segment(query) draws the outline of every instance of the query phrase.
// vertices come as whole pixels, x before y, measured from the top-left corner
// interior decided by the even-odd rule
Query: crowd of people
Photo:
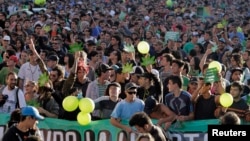
[[[228,112],[236,113],[240,120],[250,122],[250,35],[250,13],[248,0],[215,0],[211,1],[195,0],[190,1],[182,0],[172,0],[170,4],[163,0],[127,0],[123,1],[95,0],[88,1],[74,0],[47,0],[44,8],[39,11],[34,10],[35,4],[26,0],[15,3],[8,1],[0,1],[1,6],[0,17],[0,82],[1,86],[0,93],[0,113],[11,113],[17,109],[29,106],[35,106],[41,116],[69,120],[77,120],[78,109],[72,112],[64,111],[62,104],[64,98],[71,95],[91,98],[96,104],[95,109],[91,114],[93,120],[110,119],[111,124],[129,133],[135,131],[131,126],[136,126],[138,132],[159,132],[158,126],[166,131],[172,125],[181,122],[194,120],[215,119],[219,118]],[[214,81],[207,81],[206,72],[209,68],[209,63],[213,61],[220,62],[222,70],[218,74],[218,79]],[[233,98],[233,104],[225,109],[220,103],[220,96],[224,93],[230,93]],[[142,41],[147,42],[150,48],[148,53],[144,54],[138,50],[138,44]],[[151,124],[143,114],[146,114],[151,119],[157,119],[157,126]],[[130,125],[121,124],[123,120],[130,120]],[[150,139],[151,135],[145,135],[141,136]],[[156,141],[160,140],[153,135]],[[139,111],[139,117],[135,116]],[[37,119],[33,117],[27,120]],[[166,138],[161,134],[160,138]],[[144,119],[139,123],[140,118]]]

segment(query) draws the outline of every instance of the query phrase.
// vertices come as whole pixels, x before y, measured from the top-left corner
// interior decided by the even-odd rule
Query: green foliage
[[[122,66],[122,73],[129,73],[133,71],[133,64],[129,63],[126,63],[126,64]]]
[[[83,50],[82,45],[82,43],[76,43],[78,42],[72,44],[68,47],[70,47],[69,51],[70,53],[74,53],[78,51],[82,51]]]
[[[155,56],[152,56],[152,57],[149,55],[146,56],[142,58],[142,63],[141,64],[142,66],[146,66],[150,65],[155,64]]]
[[[40,75],[38,79],[38,85],[41,87],[45,85],[49,80],[49,75],[46,73],[44,73]]]
[[[124,47],[124,51],[129,52],[135,52],[135,49],[133,45],[131,44],[125,44]]]

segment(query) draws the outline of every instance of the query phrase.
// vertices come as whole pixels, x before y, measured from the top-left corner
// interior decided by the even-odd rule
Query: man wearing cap
[[[142,112],[144,108],[144,102],[136,97],[137,91],[138,86],[134,83],[130,82],[125,85],[125,89],[126,97],[125,99],[117,103],[117,104],[111,115],[111,117],[110,121],[112,125],[125,131],[128,133],[130,133],[132,132],[132,128],[128,126],[121,123],[122,121],[129,120],[133,114],[134,114],[137,112]]]
[[[111,114],[117,103],[121,101],[122,100],[119,96],[121,92],[121,86],[120,84],[116,82],[113,82],[108,85],[106,90],[105,92],[105,96],[102,96],[94,100],[95,104],[95,110],[100,110],[100,114],[98,118],[103,119],[109,119]]]
[[[36,108],[32,106],[26,106],[21,109],[21,118],[19,123],[13,126],[11,126],[3,136],[2,141],[23,141],[29,136],[33,134],[34,136],[34,133],[32,133],[32,130],[38,130],[36,126],[38,120],[43,120],[44,118],[45,117],[41,116]],[[40,137],[41,139],[41,136]]]
[[[109,80],[111,71],[113,69],[110,66],[104,63],[100,63],[102,64],[99,64],[95,71],[97,76],[97,78],[93,81],[89,83],[86,92],[86,97],[91,98],[93,100],[97,99],[99,97],[104,96],[105,92],[105,91],[107,87],[110,82]],[[94,116],[99,116],[99,112],[97,111],[95,111],[91,114]]]
[[[64,64],[64,57],[67,51],[66,47],[64,46],[63,45],[62,39],[61,38],[56,36],[54,40],[53,40],[51,44],[52,44],[53,51],[55,52],[59,59],[59,64],[62,65]]]
[[[2,46],[3,50],[7,50],[7,49],[10,44],[11,39],[10,36],[6,35],[5,35],[2,40]]]
[[[194,94],[192,93],[195,92],[197,88],[198,84],[198,80],[197,77],[191,77],[188,84],[187,90],[190,94]]]
[[[133,70],[130,74],[131,78],[130,76],[130,82],[132,82],[138,85],[139,85],[139,81],[140,75],[142,75],[144,73],[144,69],[140,66],[135,66],[134,65]]]
[[[50,55],[47,59],[47,67],[49,72],[57,66],[59,62],[59,57],[56,55]]]
[[[156,100],[160,103],[162,102],[163,98],[163,89],[162,84],[159,79],[155,74],[146,72],[141,75],[140,74],[139,84],[140,88],[139,90],[138,97],[144,101],[146,100],[146,98],[150,96],[154,96]]]
[[[7,67],[3,67],[0,71],[0,84],[6,84],[5,79],[6,81],[6,77],[8,73],[14,71],[12,72],[18,73],[19,69],[15,67],[17,66],[16,65],[18,62],[18,58],[14,55],[12,55],[12,57],[11,55],[7,61]]]
[[[89,84],[86,92],[86,97],[88,97],[92,99],[93,100],[94,100],[99,97],[104,95],[105,91],[107,87],[107,86],[110,82],[108,81],[110,76],[110,72],[112,69],[110,66],[104,63],[100,63],[102,64],[99,64],[95,71],[96,71],[97,78]]]

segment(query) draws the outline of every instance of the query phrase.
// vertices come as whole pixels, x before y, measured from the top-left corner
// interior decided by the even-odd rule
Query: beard
[[[15,89],[16,84],[10,84],[9,87],[10,91],[11,90]]]

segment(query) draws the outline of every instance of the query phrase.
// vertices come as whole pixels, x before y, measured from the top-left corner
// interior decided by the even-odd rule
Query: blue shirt
[[[165,105],[171,109],[176,115],[188,115],[192,112],[194,111],[193,105],[191,101],[191,94],[186,91],[181,91],[181,92],[179,96],[180,97],[175,97],[173,93],[170,93],[165,96]]]
[[[140,99],[136,98],[133,102],[128,102],[125,100],[123,100],[118,103],[117,104],[111,115],[111,117],[116,118],[123,120],[129,120],[133,114],[135,114],[137,112],[142,112],[144,110],[145,102]]]

